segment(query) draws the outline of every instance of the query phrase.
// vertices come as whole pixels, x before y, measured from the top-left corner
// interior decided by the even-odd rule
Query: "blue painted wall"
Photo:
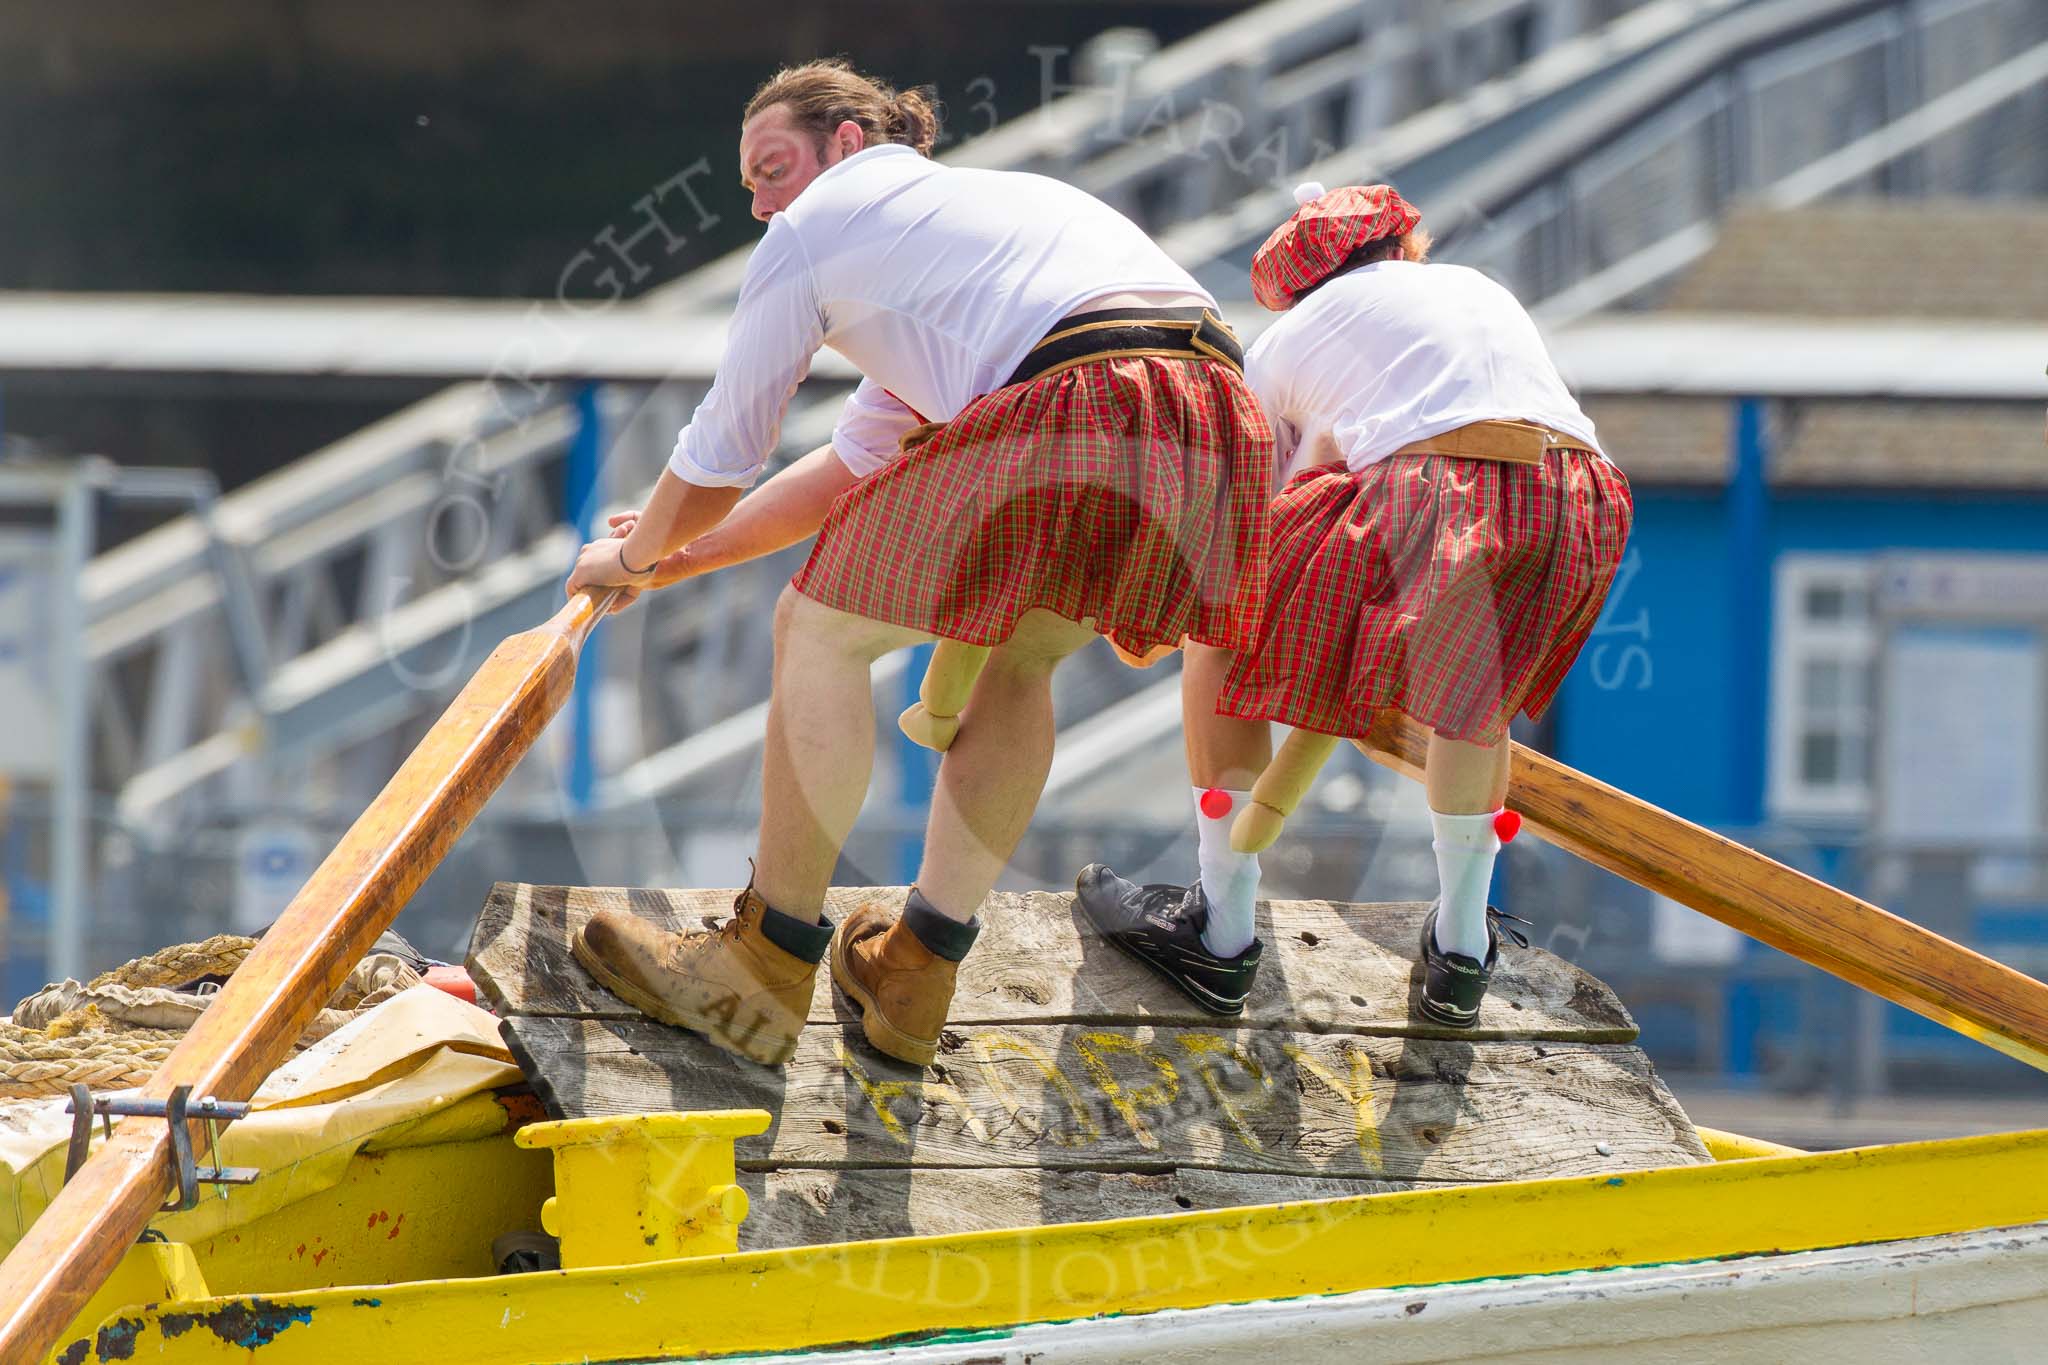
[[[1555,712],[1560,759],[1679,814],[1712,826],[1746,823],[1731,797],[1738,746],[1763,744],[1759,734],[1737,735],[1727,699],[1738,651],[1728,604],[1732,546],[1728,503],[1719,492],[1638,488],[1630,557],[1600,623],[1558,697]],[[1919,495],[1773,492],[1764,535],[1772,558],[1787,552],[1975,551],[2048,553],[2048,497],[2012,495]],[[1756,623],[1768,657],[1770,621]]]
[[[1725,510],[1718,494],[1638,490],[1630,549],[1600,622],[1561,691],[1554,708],[1559,759],[1694,821],[1721,821],[1730,777],[1726,748],[1726,664],[1731,649],[1725,588],[1729,561]]]

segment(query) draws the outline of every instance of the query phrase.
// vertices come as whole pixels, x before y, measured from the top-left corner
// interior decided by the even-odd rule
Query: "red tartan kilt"
[[[949,423],[912,433],[901,456],[847,490],[834,503],[794,587],[817,602],[857,615],[976,645],[1001,644],[1025,612],[1041,607],[1093,627],[1135,653],[1187,637],[1233,649],[1251,644],[1263,595],[1272,438],[1254,397],[1234,370],[1217,362],[1125,356],[1086,364],[977,398]]]
[[[1257,647],[1238,655],[1219,699],[1219,713],[1354,737],[1365,734],[1376,710],[1393,707],[1448,738],[1485,744],[1501,738],[1518,708],[1535,719],[1548,707],[1596,621],[1620,561],[1632,520],[1632,498],[1626,479],[1612,464],[1586,451],[1553,449],[1539,466],[1432,456],[1384,460],[1355,473],[1338,464],[1310,468],[1293,479],[1273,503],[1268,597]]]

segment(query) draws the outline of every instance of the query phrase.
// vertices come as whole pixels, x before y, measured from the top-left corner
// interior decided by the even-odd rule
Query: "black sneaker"
[[[1419,1003],[1420,1012],[1431,1021],[1453,1028],[1470,1028],[1475,1025],[1480,1003],[1488,988],[1497,959],[1502,931],[1519,947],[1527,948],[1529,939],[1511,923],[1525,924],[1529,922],[1490,906],[1486,908],[1489,947],[1483,963],[1463,954],[1444,952],[1435,944],[1434,927],[1439,907],[1432,905],[1423,923],[1421,943],[1424,978]]]
[[[1198,882],[1185,888],[1166,884],[1137,885],[1119,877],[1106,866],[1091,863],[1076,880],[1078,902],[1084,914],[1107,941],[1155,971],[1205,1011],[1220,1016],[1241,1016],[1262,955],[1263,943],[1256,939],[1239,956],[1219,958],[1201,940],[1210,910]]]

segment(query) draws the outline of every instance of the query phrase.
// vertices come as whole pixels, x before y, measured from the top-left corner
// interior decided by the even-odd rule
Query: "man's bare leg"
[[[1050,678],[1059,661],[1092,638],[1093,630],[1039,609],[1025,614],[1007,642],[993,648],[962,712],[959,734],[943,755],[928,823],[923,864],[899,917],[868,903],[853,911],[840,926],[830,949],[833,981],[860,1008],[864,1036],[881,1052],[917,1066],[933,1062],[952,1000],[959,968],[980,931],[976,912],[1013,852],[1041,795],[1054,744]]]
[[[1255,936],[1255,908],[1260,872],[1259,855],[1234,851],[1230,844],[1230,826],[1249,801],[1251,788],[1273,758],[1270,725],[1216,714],[1216,703],[1235,657],[1230,651],[1189,642],[1184,651],[1182,681],[1183,729],[1198,836],[1198,869],[1209,916],[1203,934],[1204,945],[1221,957],[1234,958],[1248,948]]]
[[[1484,961],[1490,941],[1486,918],[1486,899],[1500,843],[1494,823],[1503,805],[1508,786],[1510,739],[1505,735],[1494,745],[1476,745],[1431,734],[1425,762],[1425,790],[1432,818],[1441,892],[1434,936],[1440,949]]]
[[[1190,642],[1183,649],[1182,693],[1184,738],[1190,780],[1197,788],[1249,789],[1272,760],[1271,730],[1267,723],[1217,715],[1217,701],[1235,656],[1231,651]]]
[[[1491,814],[1501,809],[1509,786],[1510,739],[1505,735],[1495,744],[1488,746],[1447,739],[1432,733],[1425,759],[1425,784],[1427,803],[1432,811],[1445,814],[1466,815]]]
[[[1093,639],[1093,629],[1044,610],[1033,610],[1020,619],[1010,639],[992,651],[963,714],[960,734],[941,760],[917,885],[924,898],[946,917],[963,923],[974,915],[1006,865],[1031,820],[1049,769],[1055,741],[1051,678],[1057,663]]]
[[[918,632],[841,612],[787,588],[778,601],[775,620],[775,663],[764,750],[762,806],[755,888],[776,911],[816,924],[840,853],[867,793],[872,769],[875,717],[869,668],[880,655],[930,638]]]

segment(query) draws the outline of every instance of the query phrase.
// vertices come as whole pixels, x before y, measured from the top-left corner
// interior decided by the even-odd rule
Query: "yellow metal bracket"
[[[772,1119],[764,1110],[732,1110],[584,1118],[531,1124],[513,1136],[519,1147],[554,1151],[556,1193],[542,1205],[542,1227],[560,1239],[563,1267],[626,1265],[734,1252],[750,1203],[735,1181],[734,1138],[763,1134]]]

